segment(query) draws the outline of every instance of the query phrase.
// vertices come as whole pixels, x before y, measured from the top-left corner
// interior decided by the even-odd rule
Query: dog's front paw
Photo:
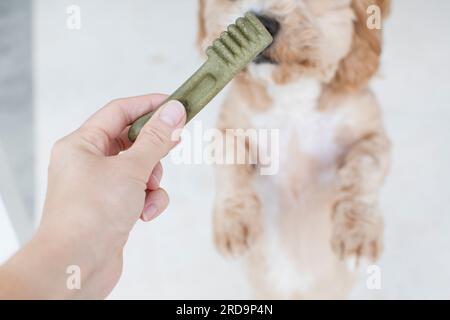
[[[334,208],[333,217],[333,231],[331,243],[334,251],[341,259],[346,259],[348,263],[351,260],[355,267],[358,266],[362,258],[367,258],[370,262],[375,262],[381,254],[383,247],[382,243],[383,233],[383,220],[376,207],[357,200],[344,200],[337,203]]]
[[[262,230],[261,212],[261,207],[260,202],[256,194],[251,193],[246,195],[242,194],[237,194],[226,198],[216,204],[214,215],[214,233],[215,243],[220,253],[225,256],[235,257],[241,255],[246,252],[249,247],[255,242],[260,235]]]

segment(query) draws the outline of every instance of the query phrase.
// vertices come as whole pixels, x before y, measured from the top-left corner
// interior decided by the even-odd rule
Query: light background
[[[0,233],[1,237],[0,246],[0,264],[7,260],[9,256],[10,256],[18,249],[19,245],[16,235],[15,235],[13,227],[7,214],[6,213],[6,207],[4,203],[3,199],[0,195]]]
[[[382,206],[386,219],[386,251],[381,262],[383,281],[382,291],[365,290],[364,278],[352,296],[366,298],[450,298],[450,214],[449,210],[450,148],[448,144],[450,112],[450,61],[450,18],[450,2],[445,0],[395,0],[392,15],[386,26],[386,44],[382,70],[374,86],[384,109],[386,126],[394,144],[392,170],[382,194]],[[34,93],[36,177],[36,211],[41,210],[46,184],[46,172],[50,149],[55,140],[73,130],[92,113],[111,99],[158,91],[169,93],[200,65],[201,61],[194,47],[197,7],[195,0],[135,0],[131,1],[107,0],[35,0],[34,5],[33,35],[34,39]],[[138,224],[126,248],[124,274],[110,298],[248,298],[248,289],[237,262],[226,261],[215,252],[211,239],[211,208],[214,195],[213,171],[211,167],[175,165],[166,160],[163,184],[170,193],[172,201],[169,210],[153,224]],[[82,31],[69,31],[66,27],[66,7],[73,3],[82,8]],[[207,126],[213,126],[222,95],[211,104],[198,118]]]

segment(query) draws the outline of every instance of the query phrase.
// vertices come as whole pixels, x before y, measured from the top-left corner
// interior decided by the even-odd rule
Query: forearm
[[[340,258],[356,257],[356,267],[361,257],[365,257],[374,262],[380,257],[383,249],[383,221],[378,204],[378,197],[379,191],[388,170],[390,150],[390,143],[384,133],[380,131],[369,134],[355,143],[346,156],[338,172],[338,189],[336,201],[333,208],[333,231],[331,245]]]
[[[390,142],[384,133],[380,131],[368,135],[355,144],[348,153],[338,171],[340,198],[358,197],[369,201],[373,201],[377,198],[379,190],[383,182],[389,168],[390,148]]]
[[[86,246],[88,235],[72,234],[65,229],[64,233],[46,228],[41,228],[33,239],[4,265],[0,269],[0,299],[60,299],[105,298],[111,288],[102,288],[98,286],[98,279],[103,276],[100,266],[104,265],[105,261],[121,257],[121,247],[116,246],[110,242],[110,247],[101,251],[96,243],[109,243],[102,240],[102,235],[92,235],[96,242]]]
[[[80,294],[80,290],[71,290],[67,285],[67,281],[69,276],[66,272],[70,266],[81,261],[75,257],[75,252],[72,248],[74,241],[65,237],[57,238],[49,238],[44,234],[39,234],[22,249],[8,261],[5,265],[0,268],[0,299],[61,299],[74,298]],[[86,272],[90,269],[89,264],[83,263],[85,268],[79,267]],[[81,272],[82,280],[87,277]]]

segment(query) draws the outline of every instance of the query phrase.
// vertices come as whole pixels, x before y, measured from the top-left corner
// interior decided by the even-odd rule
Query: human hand
[[[21,268],[20,264],[43,271],[39,275],[50,277],[55,281],[60,279],[53,289],[46,284],[45,291],[49,292],[47,297],[61,297],[53,293],[63,291],[64,297],[74,297],[73,292],[66,289],[66,270],[69,265],[78,265],[81,271],[81,289],[75,297],[103,298],[108,295],[119,279],[122,268],[122,251],[131,230],[138,219],[149,221],[153,219],[166,209],[169,200],[167,194],[159,185],[163,173],[160,161],[177,143],[174,134],[185,125],[186,116],[184,107],[177,101],[171,102],[160,108],[142,130],[133,146],[127,137],[129,125],[144,114],[153,110],[168,97],[163,95],[149,95],[139,97],[115,100],[99,111],[77,130],[56,143],[52,151],[49,169],[48,187],[42,220],[36,236],[27,247],[12,260],[9,264],[16,262],[16,267]],[[41,264],[43,259],[52,263],[50,270]],[[21,258],[27,260],[21,264]]]

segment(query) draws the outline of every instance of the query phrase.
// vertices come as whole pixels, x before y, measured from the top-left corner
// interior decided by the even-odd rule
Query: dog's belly
[[[278,176],[257,176],[254,181],[255,188],[262,203],[262,211],[264,218],[264,233],[259,244],[254,247],[253,257],[260,257],[255,261],[258,265],[263,283],[272,288],[278,297],[313,297],[323,282],[332,279],[339,263],[331,249],[331,208],[334,201],[335,191],[332,176],[332,168],[329,169],[327,180],[322,181],[324,173],[319,173],[312,163],[306,158],[302,159],[294,158],[291,163],[291,167]],[[299,167],[294,169],[293,164]]]
[[[276,112],[255,117],[253,124],[256,128],[276,128],[280,130],[279,159],[280,169],[277,175],[269,176],[255,176],[254,184],[262,203],[264,218],[264,235],[248,258],[250,275],[256,286],[264,286],[272,289],[275,297],[322,297],[339,296],[339,292],[321,292],[322,288],[336,287],[337,291],[341,290],[341,285],[330,285],[342,268],[341,264],[332,251],[330,246],[331,232],[331,210],[336,192],[335,185],[336,164],[342,152],[335,142],[337,128],[341,119],[335,115],[316,111],[315,100],[310,100],[311,105],[289,105],[284,112],[282,105],[276,106]],[[260,140],[259,148],[265,149]]]

